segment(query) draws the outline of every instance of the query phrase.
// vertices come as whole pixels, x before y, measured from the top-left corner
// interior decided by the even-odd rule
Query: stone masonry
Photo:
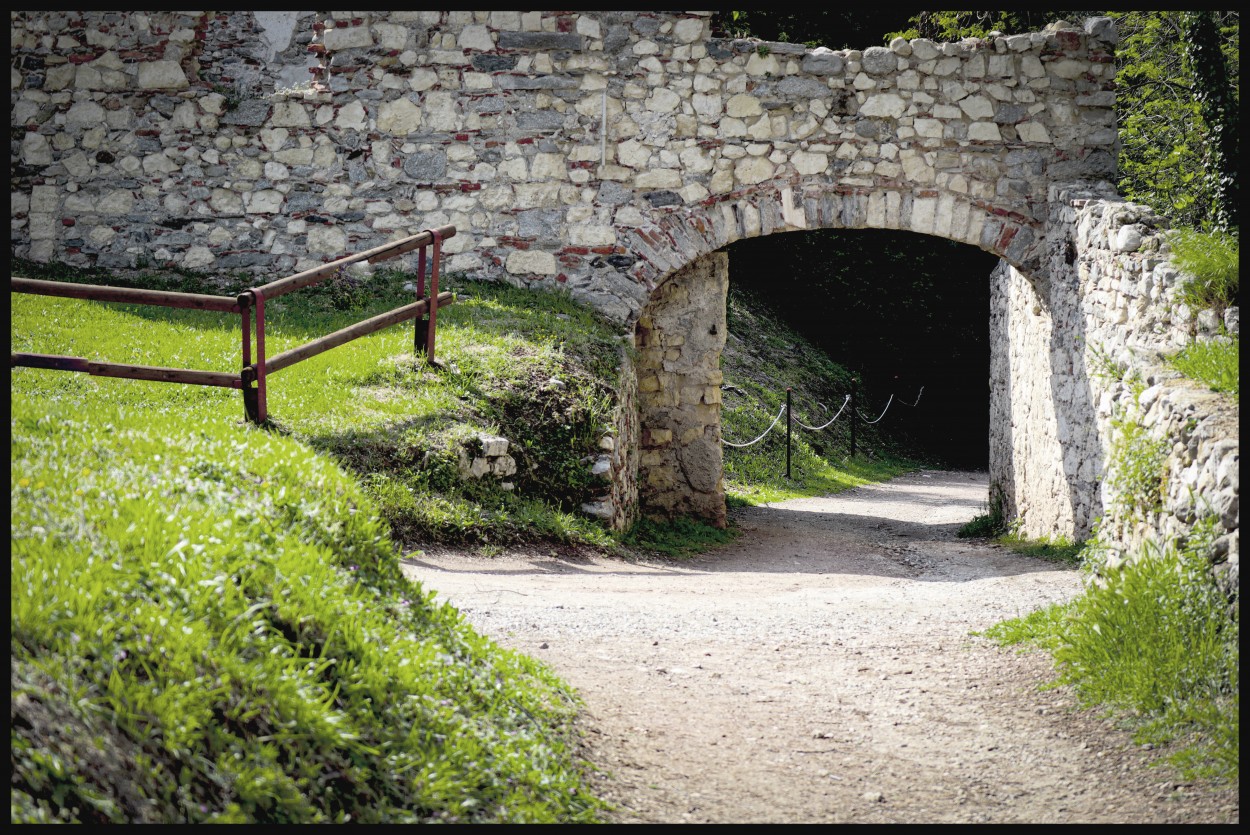
[[[278,277],[430,227],[453,223],[459,234],[446,244],[449,269],[514,283],[564,287],[618,321],[636,323],[653,290],[686,265],[742,237],[806,228],[891,228],[937,235],[988,249],[1027,271],[1038,266],[1049,183],[1110,177],[1115,167],[1113,29],[1105,18],[1036,33],[941,44],[922,39],[847,51],[711,37],[709,12],[249,12],[52,12],[11,12],[11,245],[14,256],[120,270],[151,266]]]
[[[722,372],[719,363],[727,332],[728,256],[716,252],[693,263],[660,288],[635,328],[635,343],[638,350],[638,393],[640,413],[644,415],[639,466],[640,501],[649,512],[700,517],[723,527],[726,521],[725,496],[722,480],[722,454],[720,422]]]

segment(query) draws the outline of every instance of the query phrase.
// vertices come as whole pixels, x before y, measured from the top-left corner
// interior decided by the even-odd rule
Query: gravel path
[[[581,693],[586,708],[581,723],[588,758],[600,770],[597,790],[617,806],[617,822],[1218,823],[1239,821],[1239,791],[1185,784],[1110,722],[1076,707],[1067,690],[1041,688],[1053,675],[1046,655],[1002,649],[969,634],[1079,593],[1078,572],[954,535],[959,526],[985,510],[985,473],[926,471],[830,497],[796,500],[735,512],[743,534],[733,544],[698,558],[676,562],[633,562],[596,556],[512,553],[490,558],[455,552],[418,552],[407,559],[406,572],[459,607],[481,632],[546,663]]]

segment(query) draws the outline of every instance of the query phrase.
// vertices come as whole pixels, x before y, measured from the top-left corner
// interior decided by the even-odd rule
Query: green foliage
[[[995,541],[1006,546],[1017,553],[1071,566],[1080,566],[1090,545],[1084,542],[1072,542],[1065,537],[1030,539],[1022,537],[1015,533],[1009,532],[998,537]]]
[[[1113,439],[1109,456],[1109,471],[1106,479],[1115,492],[1115,502],[1134,518],[1142,518],[1161,509],[1166,489],[1166,458],[1169,446],[1166,440],[1154,437],[1135,417],[1122,415],[1112,419]]]
[[[1227,307],[1237,305],[1239,300],[1239,236],[1221,231],[1202,232],[1195,230],[1179,230],[1169,236],[1170,262],[1189,276],[1181,287],[1180,300],[1195,310],[1212,309],[1222,313]]]
[[[1005,512],[1005,500],[1001,492],[991,490],[987,512],[976,516],[957,531],[956,535],[961,538],[995,538],[1003,536],[1007,533],[1009,527]]]
[[[1204,129],[1197,87],[1192,68],[1185,60],[1186,46],[1180,11],[1106,12],[1115,22],[1121,39],[1116,48],[1116,95],[1121,146],[1118,191],[1128,199],[1150,205],[1180,227],[1207,228],[1215,218],[1211,212],[1218,203],[1206,171],[1208,144],[1216,136]],[[1239,86],[1239,12],[1218,12],[1222,53],[1227,63],[1227,88],[1235,98]]]
[[[981,632],[973,633],[989,639],[1002,646],[1011,646],[1022,645],[1036,647],[1052,653],[1062,645],[1063,627],[1072,604],[1054,603],[1020,618],[1016,618],[1000,622]]]
[[[671,521],[639,520],[623,537],[623,543],[637,550],[651,552],[672,558],[679,558],[701,553],[732,541],[740,533],[734,528],[720,529],[696,519],[682,517]]]
[[[1239,109],[1238,92],[1230,83],[1227,57],[1222,53],[1218,11],[1194,10],[1181,13],[1182,46],[1188,68],[1193,79],[1193,95],[1199,111],[1204,138],[1204,160],[1203,171],[1207,194],[1211,202],[1209,214],[1212,227],[1224,230],[1235,230],[1239,224]]]
[[[1192,343],[1168,359],[1169,364],[1189,378],[1208,386],[1211,390],[1228,394],[1239,400],[1239,336]]]
[[[569,726],[577,703],[571,691],[537,663],[495,646],[401,572],[396,552],[369,499],[342,470],[294,441],[201,413],[194,421],[100,399],[77,411],[29,396],[16,398],[11,411],[11,498],[12,804],[14,821],[143,822],[593,822],[601,807],[585,787]]]
[[[1003,35],[1020,34],[1043,30],[1050,23],[1063,19],[1072,22],[1079,22],[1085,18],[1100,13],[1084,11],[922,11],[909,19],[910,27],[891,34],[896,37],[915,38],[924,38],[938,42],[956,42],[965,38],[985,38],[996,32]]]
[[[716,35],[737,38],[757,38],[767,41],[803,43],[809,46],[824,46],[835,49],[858,49],[887,42],[882,33],[905,26],[907,13],[886,9],[823,6],[804,8],[798,11],[788,8],[714,13],[711,27]]]
[[[1239,645],[1239,618],[1229,617],[1227,601],[1214,584],[1205,546],[1210,544],[1199,534],[1186,548],[1145,546],[1137,558],[1117,569],[1104,569],[1099,582],[1090,583],[1084,596],[1076,601],[1065,623],[1063,645],[1054,653],[1064,681],[1076,685],[1087,703],[1105,705],[1143,717],[1135,735],[1139,741],[1160,743],[1191,735],[1193,744],[1207,751],[1203,759],[1226,777],[1236,777],[1238,763]]]
[[[1102,706],[1131,721],[1137,742],[1176,745],[1170,757],[1184,774],[1236,782],[1239,771],[1239,615],[1215,585],[1208,558],[1213,527],[1208,520],[1183,547],[1146,545],[1139,554],[1115,568],[1104,567],[1099,576],[1091,576],[1083,595],[1071,603],[1054,605],[1024,618],[1001,623],[982,634],[1002,644],[1031,644],[1049,651],[1056,661],[1061,683],[1072,685],[1086,706]]]
[[[1160,510],[1166,493],[1167,479],[1166,459],[1170,446],[1166,439],[1153,436],[1141,422],[1136,403],[1145,389],[1145,383],[1138,373],[1115,361],[1101,347],[1090,345],[1089,350],[1091,375],[1128,387],[1131,406],[1118,405],[1111,419],[1112,437],[1108,458],[1108,471],[1105,478],[1115,495],[1114,502],[1132,518],[1141,519]]]

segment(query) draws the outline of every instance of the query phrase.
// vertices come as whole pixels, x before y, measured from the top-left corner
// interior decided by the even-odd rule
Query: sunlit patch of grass
[[[1022,537],[1016,534],[1009,533],[998,537],[994,541],[1009,548],[1017,553],[1075,567],[1080,566],[1088,545],[1084,542],[1072,542],[1064,537],[1031,539]]]
[[[574,516],[598,486],[585,462],[611,423],[622,335],[567,296],[464,281],[448,275],[443,285],[457,293],[459,302],[440,311],[435,368],[413,355],[413,323],[393,327],[345,344],[268,377],[269,428],[329,453],[386,494],[375,496],[398,536],[415,540],[510,542],[551,537],[599,546],[606,534],[596,522]],[[238,371],[241,355],[240,318],[231,315],[14,294],[10,334],[14,350],[72,355],[114,362]],[[21,368],[13,370],[13,396],[51,399],[67,409],[89,411],[98,400],[126,403],[135,410],[181,414],[189,425],[219,416],[243,420],[242,396],[234,390],[106,378]],[[345,304],[334,292],[315,287],[276,299],[267,306],[266,347],[270,356],[412,300],[404,272],[379,272]],[[497,480],[464,485],[454,469],[458,448],[480,433],[505,436],[518,466],[509,491]],[[183,287],[217,293],[209,287]]]
[[[387,530],[359,485],[329,460],[292,440],[200,412],[197,420],[99,399],[77,412],[26,393],[11,409],[11,651],[13,664],[12,811],[13,821],[152,822],[593,822],[602,808],[585,787],[570,731],[577,700],[566,686],[531,659],[499,649],[403,574]]]

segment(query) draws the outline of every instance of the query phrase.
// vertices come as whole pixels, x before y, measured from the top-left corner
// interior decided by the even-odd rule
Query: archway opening
[[[905,455],[945,468],[987,470],[989,458],[989,337],[990,273],[998,262],[997,256],[968,245],[918,233],[870,229],[790,232],[742,240],[728,246],[730,294],[743,293],[762,305],[860,379],[863,413],[881,409],[895,396],[881,427]]]

